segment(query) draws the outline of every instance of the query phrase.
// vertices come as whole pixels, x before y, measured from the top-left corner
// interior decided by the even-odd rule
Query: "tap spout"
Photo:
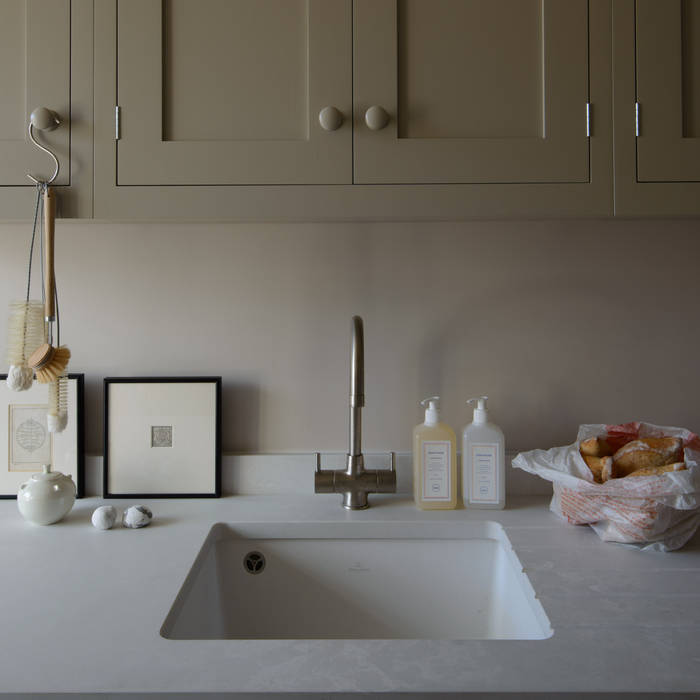
[[[396,493],[396,475],[394,454],[391,452],[391,469],[365,470],[362,451],[361,430],[361,411],[365,403],[364,392],[364,343],[362,319],[358,316],[352,316],[351,331],[349,416],[349,445],[346,468],[337,470],[325,470],[321,468],[321,459],[318,453],[314,485],[315,493],[342,493],[342,506],[347,509],[357,510],[369,507],[368,493]]]
[[[350,383],[349,446],[348,456],[353,457],[358,457],[362,455],[361,442],[362,432],[361,409],[365,406],[364,387],[364,345],[363,322],[360,316],[353,316],[351,323]]]

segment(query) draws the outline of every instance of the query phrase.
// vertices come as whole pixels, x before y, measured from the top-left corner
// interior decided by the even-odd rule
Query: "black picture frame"
[[[75,415],[76,443],[76,499],[80,499],[85,497],[85,450],[84,411],[84,373],[69,373],[67,376],[69,380],[76,380],[76,411]],[[0,493],[0,499],[8,500],[17,499],[17,493],[12,494]],[[0,381],[5,382],[7,378],[7,374],[0,374]],[[69,420],[68,426],[69,430],[73,421]]]
[[[222,377],[216,376],[190,377],[192,376],[136,377],[104,377],[104,400],[103,467],[103,495],[104,499],[119,498],[217,498],[221,497],[221,435]],[[110,386],[114,384],[195,384],[212,383],[215,388],[215,429],[214,490],[210,492],[170,493],[165,491],[151,492],[112,492],[109,487],[110,476]]]

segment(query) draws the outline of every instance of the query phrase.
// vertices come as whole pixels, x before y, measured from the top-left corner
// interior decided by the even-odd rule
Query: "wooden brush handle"
[[[54,260],[54,239],[55,217],[55,198],[51,189],[47,187],[44,196],[44,270],[45,292],[45,313],[46,319],[51,321],[55,320],[55,283]]]

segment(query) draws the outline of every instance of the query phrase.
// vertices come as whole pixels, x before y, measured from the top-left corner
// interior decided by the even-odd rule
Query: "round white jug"
[[[60,472],[52,472],[49,465],[43,465],[43,473],[33,474],[27,481],[20,485],[17,498],[18,509],[26,521],[41,525],[46,525],[54,523],[62,519],[72,509],[75,499],[76,487],[71,477]]]

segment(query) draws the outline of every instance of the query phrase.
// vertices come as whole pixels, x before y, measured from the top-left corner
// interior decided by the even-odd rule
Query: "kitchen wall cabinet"
[[[156,0],[119,0],[117,11],[117,99],[121,120],[117,151],[116,185],[183,185],[346,184],[352,183],[351,70],[351,17],[349,0]],[[324,129],[318,116],[327,109],[328,120]]]
[[[120,0],[117,7],[117,99],[121,118],[117,152],[117,185],[160,185],[579,182],[589,181],[589,145],[586,124],[589,83],[587,0],[359,0],[206,0]],[[373,131],[363,117],[376,102],[375,110],[384,110],[389,124]],[[351,111],[351,11],[353,7],[355,140],[353,149]],[[318,118],[324,108],[345,121],[336,129],[324,130]]]
[[[588,182],[590,175],[587,121],[589,97],[589,48],[588,1],[580,0],[354,0],[354,97],[356,132],[354,145],[355,183],[439,183]],[[388,122],[375,130],[368,128],[364,118],[368,109],[383,110]]]
[[[34,105],[56,109],[64,122],[57,131],[40,135],[57,150],[61,163],[59,195],[62,216],[111,219],[343,220],[435,220],[482,217],[546,217],[628,215],[700,215],[700,0],[211,0],[0,0],[0,219],[30,218],[35,191],[25,172],[46,173],[46,157],[26,143],[26,120]]]
[[[476,217],[607,215],[612,213],[612,140],[609,0],[205,0],[95,0],[95,215],[100,218],[220,218],[246,220],[289,220],[446,219]],[[325,130],[319,122],[319,112],[333,106],[344,119],[337,129]],[[371,106],[381,107],[388,120],[384,128],[369,129],[364,115]],[[592,105],[589,137],[587,103]]]
[[[86,46],[73,45],[71,38],[74,32],[91,34],[92,4],[79,0],[73,0],[73,13],[70,0],[1,0],[0,5],[0,190],[0,218],[29,218],[34,210],[35,186],[27,177],[28,172],[39,178],[47,178],[53,171],[53,164],[49,157],[33,146],[27,136],[28,116],[35,107],[44,106],[54,110],[62,121],[60,127],[50,132],[35,132],[35,137],[54,151],[60,162],[60,173],[54,184],[59,187],[61,212],[65,216],[91,216],[91,161],[89,138],[83,138],[83,148],[78,142],[80,136],[89,137],[91,116],[84,111],[91,91],[91,56]]]
[[[700,0],[614,0],[615,128],[615,212],[620,215],[700,215]]]

